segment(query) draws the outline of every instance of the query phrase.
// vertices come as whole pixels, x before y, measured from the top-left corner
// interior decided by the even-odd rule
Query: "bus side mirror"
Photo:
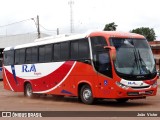
[[[111,46],[104,46],[104,49],[109,49],[111,56],[111,58],[114,62],[116,59],[116,51],[115,47]]]

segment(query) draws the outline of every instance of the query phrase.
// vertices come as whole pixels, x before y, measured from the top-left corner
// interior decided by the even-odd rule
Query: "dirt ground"
[[[82,103],[78,102],[77,98],[66,97],[62,99],[58,99],[54,98],[51,96],[43,96],[39,98],[30,99],[25,97],[24,97],[23,93],[18,93],[10,91],[3,89],[3,83],[4,82],[0,81],[0,111],[160,111],[160,87],[158,88],[158,92],[156,96],[150,97],[146,99],[132,100],[130,100],[126,103],[121,104],[116,102],[115,100],[108,100],[98,101],[93,105],[86,105]],[[51,118],[47,117],[44,119],[59,119],[63,120],[65,119],[69,120],[74,119],[79,120],[81,119],[86,120],[84,119],[91,120],[100,120],[98,119],[107,120],[109,119],[114,120],[119,120],[119,117],[99,117],[101,118],[95,117],[87,117],[83,118],[83,116],[81,117],[60,117],[56,118],[56,117]],[[140,117],[141,120],[152,120],[152,118],[142,117]],[[127,120],[127,119],[131,120],[133,119],[135,120],[135,118],[130,118],[124,117],[123,120]],[[157,117],[153,117],[153,120],[158,119]],[[158,80],[158,84],[160,85],[160,80]],[[136,119],[139,119],[139,117],[136,117]],[[16,120],[17,120],[21,118],[16,118]],[[40,120],[44,118],[38,118]],[[27,119],[25,118],[24,118],[22,119]],[[0,120],[2,119],[1,117]]]

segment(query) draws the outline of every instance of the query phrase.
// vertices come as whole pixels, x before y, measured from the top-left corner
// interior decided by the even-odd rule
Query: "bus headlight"
[[[151,86],[154,88],[158,87],[157,86],[157,81]]]
[[[119,82],[116,82],[116,85],[124,89],[128,89],[129,87]]]

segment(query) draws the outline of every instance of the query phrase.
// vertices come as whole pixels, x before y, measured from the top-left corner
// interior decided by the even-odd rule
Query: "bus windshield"
[[[117,72],[127,75],[144,75],[151,74],[156,72],[155,66],[155,62],[153,56],[153,55],[149,46],[146,39],[141,39],[129,38],[131,39],[125,38],[111,38],[110,40],[112,47],[113,45],[116,49],[116,59],[114,63],[115,67]]]

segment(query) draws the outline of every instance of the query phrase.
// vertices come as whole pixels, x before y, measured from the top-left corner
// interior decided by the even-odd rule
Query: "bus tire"
[[[25,86],[24,95],[29,98],[33,98],[35,95],[33,93],[32,87],[30,83],[27,83]]]
[[[119,103],[124,103],[128,101],[128,99],[126,98],[119,98],[121,99],[117,99],[115,100]]]
[[[93,104],[94,100],[91,88],[89,85],[83,85],[80,91],[80,97],[82,102],[86,104]]]

